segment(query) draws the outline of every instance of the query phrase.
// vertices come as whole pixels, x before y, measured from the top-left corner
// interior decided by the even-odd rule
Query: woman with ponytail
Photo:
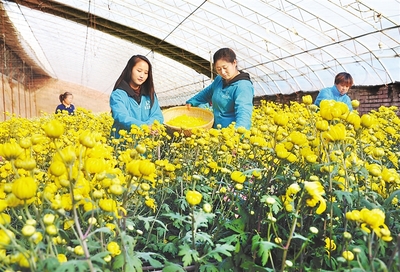
[[[73,104],[72,103],[73,97],[72,93],[68,92],[66,92],[64,93],[59,95],[59,99],[61,103],[62,104],[58,105],[55,111],[55,113],[60,113],[64,111],[66,111],[71,115],[75,114],[74,113],[75,108]]]

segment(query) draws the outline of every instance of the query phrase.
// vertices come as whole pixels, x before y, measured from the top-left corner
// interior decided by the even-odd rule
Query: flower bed
[[[339,271],[355,269],[359,271],[395,271],[400,266],[397,248],[400,231],[399,218],[399,139],[400,121],[395,112],[396,107],[382,108],[360,117],[356,111],[350,112],[339,102],[325,101],[318,111],[306,98],[303,103],[293,103],[287,106],[264,102],[254,109],[252,129],[228,127],[223,129],[193,130],[190,138],[179,133],[167,134],[163,125],[154,123],[151,133],[148,127],[134,127],[129,131],[120,131],[121,139],[109,137],[112,121],[109,114],[95,115],[83,109],[77,109],[76,115],[47,115],[37,119],[12,118],[0,124],[0,267],[2,271],[24,270],[36,271],[183,271],[189,266],[192,271]]]

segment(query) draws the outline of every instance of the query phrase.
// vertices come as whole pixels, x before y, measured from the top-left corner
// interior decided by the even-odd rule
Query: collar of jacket
[[[133,98],[134,99],[139,103],[140,103],[141,97],[141,87],[139,91],[140,92],[137,92],[131,88],[131,86],[124,80],[123,79],[117,88],[120,89],[124,90],[128,95],[128,96]]]
[[[239,74],[232,79],[232,80],[227,83],[226,80],[223,80],[223,88],[224,88],[240,80],[247,80],[251,82],[249,74],[245,72],[239,71]]]

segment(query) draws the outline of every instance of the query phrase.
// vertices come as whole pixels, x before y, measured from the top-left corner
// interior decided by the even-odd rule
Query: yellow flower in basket
[[[174,118],[167,122],[167,124],[175,127],[188,128],[190,128],[202,126],[206,124],[208,122],[207,121],[200,117],[194,117],[183,114],[185,115],[178,116]]]

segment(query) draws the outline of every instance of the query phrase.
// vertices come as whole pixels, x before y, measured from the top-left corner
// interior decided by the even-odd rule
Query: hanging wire
[[[157,46],[161,44],[163,42],[179,27],[189,18],[200,8],[208,1],[206,0],[205,0],[188,15],[172,30],[157,44]],[[145,55],[147,56],[153,51],[151,50]]]
[[[91,15],[92,17],[91,10],[91,0],[89,0],[88,5],[88,12],[87,25],[85,37],[85,42],[84,46],[83,59],[81,71],[81,85],[84,85],[83,82],[85,67],[87,50],[87,46],[89,33],[89,29],[91,25]]]
[[[26,23],[29,28],[29,29],[32,34],[32,37],[33,35],[35,41],[36,41],[42,52],[45,52],[42,47],[40,43],[39,42],[39,41],[35,35],[34,31],[32,29],[31,24],[30,26],[29,22],[21,8],[21,7],[19,3],[16,3],[18,8]],[[51,64],[48,60],[47,62],[51,67]],[[50,68],[54,71],[53,67]]]

